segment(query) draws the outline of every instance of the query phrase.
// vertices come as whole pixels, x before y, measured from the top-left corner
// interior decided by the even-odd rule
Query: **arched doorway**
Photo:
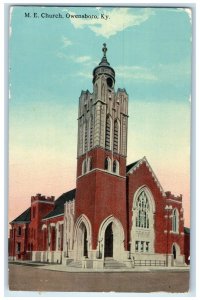
[[[175,261],[176,257],[176,246],[174,244],[172,250],[173,254],[173,258]]]
[[[111,215],[102,221],[102,222],[99,229],[98,240],[97,257],[99,257],[101,253],[103,259],[104,258],[107,257],[111,257],[117,260],[123,260],[126,255],[124,245],[124,240],[125,238],[124,231],[123,227],[121,223],[118,219]]]
[[[104,257],[113,257],[113,232],[112,225],[113,223],[111,222],[107,227],[105,231],[105,236],[104,241],[105,239],[104,248]]]
[[[75,252],[74,258],[75,260],[79,260],[83,258],[84,257],[90,257],[91,243],[91,225],[89,220],[85,215],[81,215],[77,220],[75,224],[74,237],[74,254]]]
[[[87,234],[87,230],[85,224],[82,223],[83,240],[82,242],[83,248],[83,256],[88,257],[88,247]]]

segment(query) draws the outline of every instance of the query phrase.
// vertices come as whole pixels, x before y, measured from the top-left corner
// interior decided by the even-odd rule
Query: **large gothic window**
[[[179,220],[178,213],[177,209],[174,209],[172,215],[172,231],[176,233],[180,232],[179,231]]]
[[[113,148],[114,152],[118,152],[119,150],[119,125],[117,120],[115,120],[114,125],[114,139]]]
[[[136,204],[137,215],[136,218],[136,227],[143,228],[149,228],[149,216],[150,208],[148,199],[145,192],[143,190],[140,195],[138,197]]]
[[[111,138],[110,140],[111,134],[111,119],[108,115],[106,121],[106,129],[105,144],[105,148],[108,150],[112,149],[111,148]]]
[[[155,231],[154,224],[155,202],[152,194],[148,187],[144,186],[141,187],[135,192],[133,202],[132,218],[131,239],[131,251],[141,253],[154,253],[155,249],[154,250]]]

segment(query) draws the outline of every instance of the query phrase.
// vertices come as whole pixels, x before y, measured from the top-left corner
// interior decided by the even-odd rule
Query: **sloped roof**
[[[20,215],[11,222],[10,223],[10,224],[17,223],[29,223],[31,219],[31,207],[30,207],[26,210]]]
[[[184,227],[184,233],[189,234],[190,234],[190,228]]]
[[[126,173],[128,173],[130,169],[136,165],[140,160],[138,160],[126,166]]]
[[[145,156],[143,158],[127,166],[128,170],[126,175],[131,174],[144,163],[145,163],[150,172],[153,177],[154,180],[163,196],[167,196],[166,195],[163,188],[160,183],[157,177],[147,160]]]
[[[53,210],[44,217],[43,220],[45,219],[52,218],[59,215],[64,214],[64,205],[65,203],[74,199],[75,199],[75,197],[76,189],[74,189],[62,194],[55,202],[55,206]]]

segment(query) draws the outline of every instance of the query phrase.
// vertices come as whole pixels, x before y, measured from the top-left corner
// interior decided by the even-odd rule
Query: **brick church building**
[[[170,191],[164,191],[158,179],[146,157],[127,165],[128,96],[126,89],[119,89],[115,92],[115,71],[110,65],[106,56],[107,49],[105,43],[102,50],[103,56],[100,63],[93,71],[93,92],[82,91],[79,99],[78,124],[77,171],[76,188],[64,193],[56,200],[52,197],[46,197],[39,194],[31,197],[31,204],[29,208],[11,222],[9,250],[9,258],[57,263],[61,263],[70,266],[83,266],[96,269],[108,266],[122,266],[131,267],[138,264],[144,264],[158,266],[170,266],[183,265],[188,262],[189,250],[189,230],[184,227],[184,219],[182,203],[182,195],[174,196]]]

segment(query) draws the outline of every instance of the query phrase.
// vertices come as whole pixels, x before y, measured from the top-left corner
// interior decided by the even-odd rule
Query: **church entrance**
[[[174,261],[176,258],[176,248],[174,244],[173,246],[173,255]]]
[[[87,243],[88,245],[87,236],[87,230],[84,224],[83,231],[83,256],[88,257],[88,246]]]
[[[111,222],[107,227],[105,231],[104,244],[104,257],[113,257],[113,232],[112,227],[113,223]]]

